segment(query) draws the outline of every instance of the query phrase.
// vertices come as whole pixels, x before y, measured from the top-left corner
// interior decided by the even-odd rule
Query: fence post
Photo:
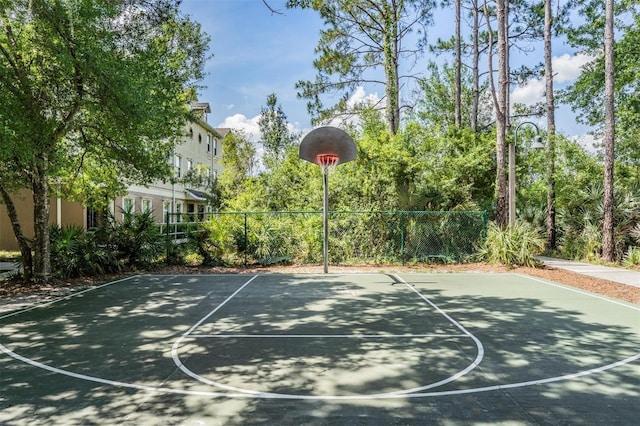
[[[405,243],[406,235],[406,231],[405,212],[401,210],[400,214],[401,228],[401,254],[402,264],[404,267],[405,263],[405,259],[406,255],[405,250],[406,245]]]
[[[244,216],[244,266],[247,267],[248,261],[248,232],[247,214],[245,211]]]
[[[483,230],[482,235],[485,239],[487,237],[488,223],[488,215],[487,211],[482,211],[483,225]]]
[[[167,263],[169,263],[170,253],[170,236],[169,229],[170,217],[170,213],[166,212],[165,230],[166,254],[166,259]]]

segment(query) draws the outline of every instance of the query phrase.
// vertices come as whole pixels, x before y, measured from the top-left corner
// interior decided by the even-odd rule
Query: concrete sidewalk
[[[560,259],[540,256],[535,257],[543,262],[546,266],[571,271],[580,274],[633,286],[640,287],[640,271],[631,270],[619,267],[610,267]]]
[[[18,270],[21,266],[17,263],[11,262],[0,262],[0,278],[6,277],[8,276],[14,271]]]

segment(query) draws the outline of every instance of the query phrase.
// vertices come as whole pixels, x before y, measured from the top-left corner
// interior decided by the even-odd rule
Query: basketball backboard
[[[304,160],[323,166],[322,162],[326,155],[337,156],[338,158],[334,165],[345,163],[356,159],[357,155],[357,148],[352,138],[345,132],[338,128],[330,126],[325,126],[314,129],[303,138],[299,147],[299,157]]]

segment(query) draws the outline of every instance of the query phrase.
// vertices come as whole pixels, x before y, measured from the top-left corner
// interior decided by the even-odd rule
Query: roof
[[[224,138],[227,134],[231,132],[231,128],[215,128],[216,132],[220,135],[220,137]]]
[[[201,110],[205,112],[206,113],[211,113],[211,109],[209,103],[203,102],[191,102],[190,106],[192,110]]]
[[[191,198],[197,201],[206,201],[208,196],[209,195],[205,192],[197,190],[185,188],[185,192],[187,196],[187,198]]]

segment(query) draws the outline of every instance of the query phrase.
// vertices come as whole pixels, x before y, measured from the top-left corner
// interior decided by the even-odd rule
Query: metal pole
[[[324,194],[323,203],[323,251],[324,269],[324,273],[328,273],[328,171],[326,166],[323,166],[323,190]]]
[[[516,216],[516,199],[515,176],[516,165],[515,164],[516,150],[515,146],[517,142],[517,130],[516,128],[515,137],[515,141],[509,144],[509,174],[508,178],[509,194],[508,193],[509,201],[509,224],[512,228],[515,224]]]

